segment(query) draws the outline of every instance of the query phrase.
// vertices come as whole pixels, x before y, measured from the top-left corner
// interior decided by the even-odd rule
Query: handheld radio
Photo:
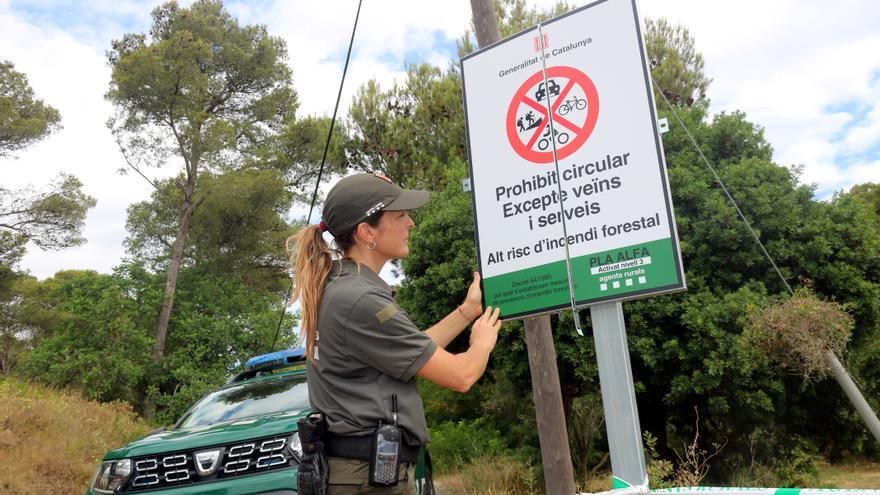
[[[395,393],[392,397],[392,418],[393,424],[383,424],[380,420],[374,435],[369,471],[369,481],[372,486],[396,486],[398,482],[400,459],[399,455],[401,438],[401,433],[398,427],[397,397]]]

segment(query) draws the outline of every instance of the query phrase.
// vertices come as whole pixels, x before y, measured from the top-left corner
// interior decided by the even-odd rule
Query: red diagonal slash
[[[583,129],[567,119],[561,117],[558,113],[558,109],[565,100],[568,93],[572,90],[575,85],[575,81],[570,79],[560,93],[554,99],[552,105],[553,118],[554,122],[559,124],[575,133],[581,132]],[[549,124],[548,113],[545,106],[526,96],[524,96],[521,101],[541,113],[543,120],[542,124],[537,128],[527,143],[527,148],[532,149],[534,145]]]
[[[533,148],[547,129],[551,114],[555,124],[573,133],[571,140],[558,150],[558,158],[562,159],[575,153],[591,135],[596,126],[600,104],[596,86],[588,76],[577,68],[566,66],[554,66],[536,72],[526,79],[512,97],[508,106],[506,121],[506,133],[513,150],[524,159],[536,164],[551,163],[554,157],[554,152],[534,150]],[[581,127],[571,120],[558,116],[558,110],[575,86],[583,90],[588,104],[588,111]],[[541,81],[552,77],[563,79],[567,81],[562,91],[553,98],[548,98],[549,108],[528,96]],[[542,120],[531,135],[526,135],[528,143],[523,142],[523,135],[516,129],[517,115],[523,105],[540,115]]]
[[[567,119],[566,119],[558,114],[558,109],[565,100],[567,94],[571,91],[575,84],[574,80],[570,79],[564,88],[556,98],[552,106],[553,118],[554,122],[562,125],[562,126],[567,128],[576,134],[584,130],[583,129]]]

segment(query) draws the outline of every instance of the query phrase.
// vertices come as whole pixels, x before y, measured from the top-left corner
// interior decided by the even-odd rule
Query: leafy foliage
[[[492,428],[490,420],[482,418],[472,421],[463,420],[446,422],[432,427],[431,432],[431,454],[438,466],[442,466],[441,472],[453,472],[459,470],[475,459],[483,455],[497,455],[505,452],[504,441],[499,431]]]
[[[87,211],[97,203],[93,198],[83,193],[81,182],[73,176],[62,173],[50,186],[47,191],[37,191],[31,187],[15,190],[0,187],[0,256],[4,256],[30,241],[42,249],[55,250],[79,245],[86,242],[81,233]]]
[[[274,170],[245,169],[221,174],[205,173],[195,199],[202,204],[192,217],[186,248],[183,253],[185,266],[210,265],[216,273],[243,273],[256,286],[277,288],[279,278],[283,277],[284,261],[281,248],[290,226],[282,219],[292,198],[279,172]],[[160,183],[160,187],[151,194],[150,200],[132,204],[128,211],[126,246],[131,257],[142,262],[152,270],[163,271],[168,265],[167,251],[173,243],[176,233],[177,179],[169,179]]]
[[[359,89],[349,112],[348,133],[349,137],[345,144],[348,162],[351,167],[364,171],[381,171],[393,179],[409,186],[436,189],[442,188],[447,178],[446,168],[462,162],[466,154],[466,140],[462,115],[460,78],[454,69],[444,70],[426,65],[409,67],[406,82],[401,86],[396,85],[390,90],[383,92],[375,81],[370,81]]]
[[[0,157],[6,157],[17,151],[21,150],[48,136],[61,128],[61,118],[59,112],[36,97],[28,82],[26,75],[13,69],[15,64],[5,60],[0,62]]]
[[[51,326],[42,330],[48,335],[27,357],[21,368],[27,376],[57,387],[72,387],[81,389],[86,398],[100,401],[125,400],[131,403],[139,403],[138,386],[144,374],[149,354],[150,338],[144,328],[137,325],[139,314],[142,310],[134,301],[126,296],[126,289],[117,278],[88,271],[64,271],[43,283],[49,287],[43,302],[52,307],[58,316]]]
[[[874,210],[877,215],[878,219],[880,219],[880,184],[872,183],[864,183],[853,186],[846,196],[851,196],[866,201],[869,205],[873,206]]]
[[[181,272],[177,308],[170,324],[176,330],[169,337],[166,357],[159,366],[150,370],[152,377],[147,394],[156,420],[166,424],[174,421],[205,393],[223,383],[252,356],[269,352],[278,324],[283,329],[275,348],[292,347],[294,338],[292,331],[294,322],[290,314],[284,313],[284,321],[279,321],[284,302],[281,291],[256,291],[249,288],[240,275],[217,273],[199,267]]]
[[[343,172],[347,167],[345,154],[343,147],[345,139],[344,132],[337,121],[329,145],[326,139],[331,130],[329,117],[306,116],[289,123],[272,139],[267,141],[265,146],[259,149],[249,165],[259,169],[275,170],[282,174],[289,193],[294,195],[294,200],[304,203],[310,203],[319,174],[325,183],[334,173]],[[320,168],[326,147],[327,152],[324,172],[321,176]]]
[[[706,93],[711,80],[703,73],[704,59],[696,49],[694,40],[687,28],[681,25],[670,25],[666,19],[645,19],[645,38],[646,48],[650,56],[651,69],[653,82],[662,89],[662,97],[654,87],[658,107],[663,105],[663,96],[676,106],[681,107],[700,106],[707,109],[709,102]]]
[[[282,301],[279,293],[250,290],[240,278],[197,268],[184,270],[180,279],[178,306],[171,323],[176,330],[169,338],[166,358],[158,365],[150,360],[151,330],[157,308],[162,298],[163,276],[145,270],[137,264],[125,264],[110,275],[76,271],[59,272],[56,276],[39,283],[40,289],[31,296],[32,303],[46,309],[42,318],[34,321],[34,332],[39,337],[19,368],[20,375],[52,386],[79,388],[87,398],[104,401],[125,400],[157,422],[171,423],[205,392],[220,385],[248,358],[268,351],[276,329]],[[292,322],[287,314],[278,345],[290,345],[294,337],[291,332]]]
[[[39,325],[44,311],[33,301],[37,285],[34,279],[18,271],[17,264],[25,252],[28,241],[45,250],[57,250],[82,244],[86,240],[80,235],[87,211],[95,205],[95,200],[82,192],[82,184],[74,177],[63,173],[45,191],[37,191],[31,186],[16,190],[0,187],[0,371],[7,375],[18,362],[21,355],[33,345],[35,340],[35,325]]]
[[[82,184],[73,176],[63,173],[44,190],[40,192],[31,186],[15,189],[0,186],[0,304],[8,305],[10,301],[3,294],[18,276],[16,265],[24,254],[27,242],[32,242],[42,249],[55,250],[82,244],[85,240],[80,236],[87,211],[95,205],[95,200],[82,192]],[[59,112],[36,97],[24,74],[14,70],[14,65],[7,61],[0,61],[0,158],[8,157],[61,129]],[[8,335],[13,332],[8,326],[5,330]]]
[[[115,104],[119,113],[111,122],[111,128],[119,139],[121,148],[138,164],[162,165],[168,156],[179,155],[184,161],[189,173],[197,173],[199,166],[234,166],[244,152],[251,150],[268,136],[279,131],[292,118],[297,105],[296,95],[290,84],[290,71],[284,63],[287,53],[283,40],[267,33],[265,26],[240,26],[217,1],[203,0],[181,9],[176,2],[167,2],[152,11],[153,23],[148,37],[142,34],[126,34],[122,39],[114,41],[107,55],[113,71],[107,98]]]
[[[148,179],[155,188],[150,199],[129,207],[127,248],[131,259],[118,266],[112,275],[89,272],[62,272],[40,283],[31,279],[0,284],[0,313],[17,324],[4,329],[2,344],[18,359],[27,350],[17,371],[24,376],[50,385],[81,388],[88,397],[104,401],[123,399],[154,420],[171,423],[206,391],[223,383],[248,357],[269,351],[279,329],[278,346],[292,344],[293,316],[282,311],[286,279],[283,242],[290,227],[284,216],[295,197],[297,176],[312,167],[320,134],[327,129],[328,119],[315,117],[295,122],[296,95],[291,86],[284,42],[267,34],[265,26],[241,26],[216,1],[199,1],[184,9],[170,1],[153,10],[153,25],[148,35],[129,34],[114,43],[107,56],[114,73],[107,96],[118,110],[110,125],[130,168]],[[158,314],[166,310],[170,333],[162,345],[161,360],[149,359]],[[146,176],[149,167],[160,167],[173,160],[183,166],[179,174],[157,182]]]
[[[10,374],[28,351],[32,349],[56,326],[59,316],[43,303],[47,289],[46,284],[42,284],[31,276],[19,273],[15,273],[8,285],[0,289],[0,371],[6,375]]]

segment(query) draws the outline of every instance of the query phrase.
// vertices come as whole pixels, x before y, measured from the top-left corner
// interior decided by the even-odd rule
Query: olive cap
[[[400,188],[383,175],[364,173],[359,173],[342,179],[328,192],[323,209],[323,220],[331,234],[335,236],[347,233],[377,211],[399,211],[412,210],[422,206],[429,200],[429,192],[420,190],[409,190]]]

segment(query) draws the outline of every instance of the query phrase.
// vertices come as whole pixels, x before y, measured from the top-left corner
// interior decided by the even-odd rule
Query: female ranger
[[[428,330],[421,332],[394,302],[391,289],[378,275],[387,261],[407,256],[409,232],[415,225],[408,212],[427,203],[428,192],[402,189],[382,175],[358,174],[341,179],[327,194],[321,224],[308,226],[288,240],[294,274],[293,300],[301,300],[301,328],[305,333],[311,406],[325,415],[328,426],[325,448],[329,460],[329,495],[352,493],[414,493],[411,465],[417,461],[419,449],[429,441],[422,401],[417,391],[415,375],[450,389],[465,393],[484,372],[500,328],[499,308],[482,310],[480,280],[476,272],[464,302]],[[453,355],[443,349],[473,321],[468,351]],[[380,425],[396,425],[399,433],[396,458],[386,455],[395,452],[394,434],[385,434]],[[324,242],[322,232],[329,231],[335,241],[333,249]],[[400,464],[388,477],[387,467]]]

